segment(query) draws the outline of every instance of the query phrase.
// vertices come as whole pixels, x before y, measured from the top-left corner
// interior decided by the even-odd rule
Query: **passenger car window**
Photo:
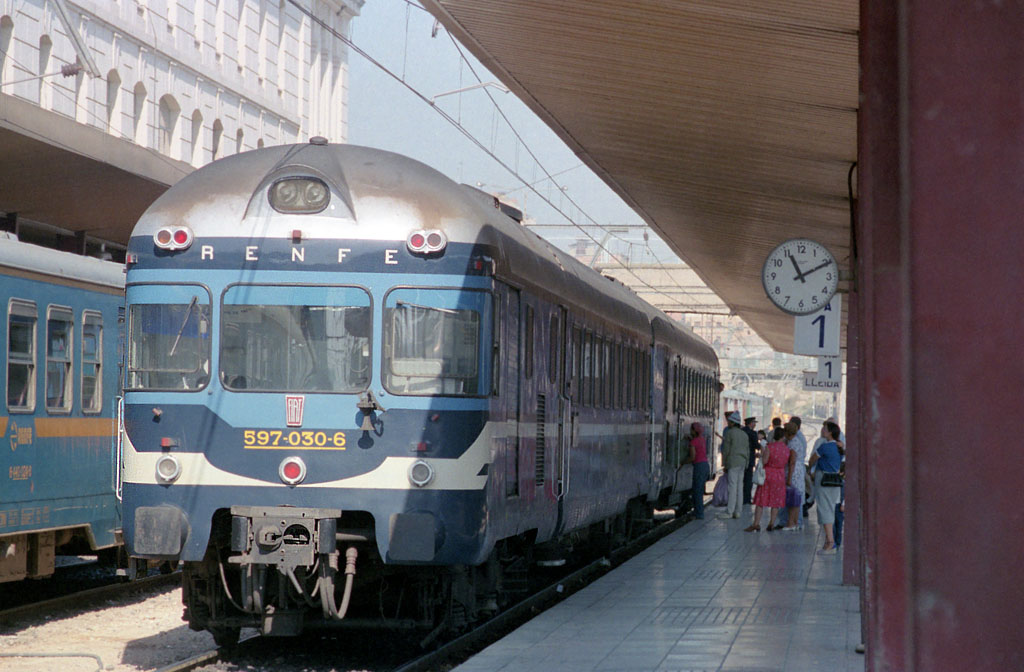
[[[32,412],[35,408],[36,327],[37,321],[37,309],[35,303],[12,298],[8,307],[8,357],[6,387],[8,409],[15,412]]]
[[[82,340],[81,389],[80,396],[83,413],[99,413],[102,409],[102,349],[103,327],[101,314],[86,310],[83,314]]]
[[[72,342],[73,330],[73,315],[70,309],[61,307],[49,307],[47,318],[45,391],[46,410],[53,412],[67,412],[71,410],[73,398],[71,373],[73,346]]]

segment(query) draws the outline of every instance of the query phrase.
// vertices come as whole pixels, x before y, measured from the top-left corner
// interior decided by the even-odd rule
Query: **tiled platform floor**
[[[813,511],[802,532],[744,533],[751,516],[727,520],[715,518],[723,509],[708,508],[708,518],[684,526],[599,580],[550,609],[456,668],[456,672],[593,670],[626,672],[700,670],[814,672],[821,670],[862,672],[865,658],[854,651],[861,638],[858,588],[841,586],[841,554],[826,556],[815,553],[824,541]]]

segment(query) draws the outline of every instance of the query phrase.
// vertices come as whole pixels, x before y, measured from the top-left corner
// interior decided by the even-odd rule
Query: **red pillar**
[[[846,417],[842,424],[846,429],[846,463],[845,514],[842,549],[843,555],[843,584],[858,586],[861,582],[861,556],[862,546],[860,533],[862,517],[861,504],[862,500],[861,487],[863,481],[862,468],[862,452],[860,420],[863,416],[860,396],[856,393],[860,388],[859,342],[858,299],[857,293],[851,293],[846,299],[848,310],[848,321],[846,383],[847,388]]]
[[[1019,305],[1024,281],[1024,4],[1021,0],[979,3],[861,0],[860,215],[857,222],[860,307],[863,488],[866,618],[868,670],[1024,670],[1020,629],[1024,619],[1024,508],[1019,496],[1024,460],[1016,418],[1024,375],[1024,309]]]

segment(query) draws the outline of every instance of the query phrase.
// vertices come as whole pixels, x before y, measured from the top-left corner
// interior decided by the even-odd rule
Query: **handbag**
[[[757,485],[763,485],[766,480],[766,474],[764,466],[763,461],[758,461],[754,473],[753,471],[752,482]]]
[[[842,487],[844,482],[842,474],[835,472],[822,472],[821,487]]]

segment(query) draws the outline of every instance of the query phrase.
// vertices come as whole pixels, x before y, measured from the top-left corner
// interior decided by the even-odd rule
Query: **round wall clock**
[[[778,245],[767,257],[763,265],[762,280],[767,296],[784,312],[795,315],[806,315],[822,309],[837,291],[839,272],[834,256],[820,243],[807,239],[789,239]]]

